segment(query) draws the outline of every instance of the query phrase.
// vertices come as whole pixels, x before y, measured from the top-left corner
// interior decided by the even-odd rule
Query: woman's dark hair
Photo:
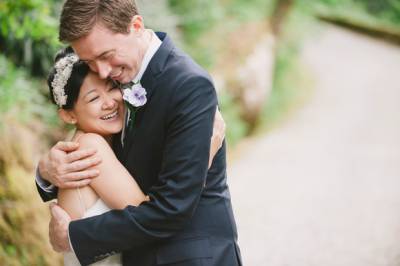
[[[79,60],[78,62],[74,63],[71,74],[65,86],[64,87],[64,91],[67,98],[66,104],[61,107],[63,109],[69,110],[73,108],[78,98],[81,87],[85,78],[89,72],[89,68],[87,64]],[[57,104],[54,97],[52,83],[56,74],[56,70],[54,66],[53,66],[48,77],[47,82],[50,92],[50,96],[53,103]],[[55,60],[55,64],[61,59],[72,53],[74,53],[73,49],[69,46],[59,51],[56,55]]]

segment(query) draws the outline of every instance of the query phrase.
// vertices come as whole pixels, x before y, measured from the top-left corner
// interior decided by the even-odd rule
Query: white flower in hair
[[[65,93],[65,87],[71,75],[74,64],[79,61],[79,57],[73,53],[71,53],[57,61],[55,65],[55,73],[54,78],[51,84],[53,88],[53,93],[54,99],[57,104],[60,108],[67,103],[67,96]]]

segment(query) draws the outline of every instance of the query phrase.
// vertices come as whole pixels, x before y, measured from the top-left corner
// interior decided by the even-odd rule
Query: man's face
[[[135,18],[132,20],[131,29],[128,34],[115,33],[108,29],[100,23],[97,23],[89,34],[71,43],[71,45],[81,60],[86,61],[92,71],[97,72],[101,79],[110,78],[122,83],[128,83],[136,76],[140,68],[146,48],[147,48],[143,38],[144,27],[141,19],[139,16],[139,22],[134,23]]]

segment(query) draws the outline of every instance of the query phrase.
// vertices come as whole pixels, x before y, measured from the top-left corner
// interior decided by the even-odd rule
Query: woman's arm
[[[91,133],[87,133],[79,138],[80,148],[86,148],[95,147],[97,150],[97,155],[102,159],[100,164],[95,167],[100,172],[99,176],[93,179],[89,185],[105,203],[109,207],[112,209],[122,209],[129,205],[137,206],[147,199],[134,179],[122,164],[119,162],[111,148],[104,138],[99,135]]]
[[[92,180],[89,187],[85,186],[80,188],[80,196],[77,189],[61,189],[58,194],[58,200],[60,205],[68,212],[72,219],[79,219],[83,214],[82,202],[84,202],[84,208],[90,207],[96,200],[97,196],[101,198],[111,209],[123,209],[128,205],[137,206],[142,202],[149,199],[142,192],[134,179],[121,163],[119,162],[111,148],[104,138],[99,135],[91,133],[82,134],[78,139],[79,145],[79,150],[97,148],[97,156],[101,157],[101,161],[97,166],[91,168],[99,170],[100,175]],[[217,109],[214,120],[213,135],[211,139],[209,162],[209,168],[213,159],[223,142],[225,133],[225,122]]]

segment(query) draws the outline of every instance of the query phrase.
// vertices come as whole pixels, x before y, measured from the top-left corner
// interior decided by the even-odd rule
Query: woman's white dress
[[[81,218],[85,218],[97,215],[99,215],[106,212],[110,210],[106,204],[100,199],[98,199],[95,204],[85,211],[83,217]],[[121,258],[121,254],[117,254],[110,256],[91,265],[100,266],[120,266],[122,265]],[[67,252],[69,253],[64,253],[64,265],[67,266],[79,266],[81,265],[73,252]]]

